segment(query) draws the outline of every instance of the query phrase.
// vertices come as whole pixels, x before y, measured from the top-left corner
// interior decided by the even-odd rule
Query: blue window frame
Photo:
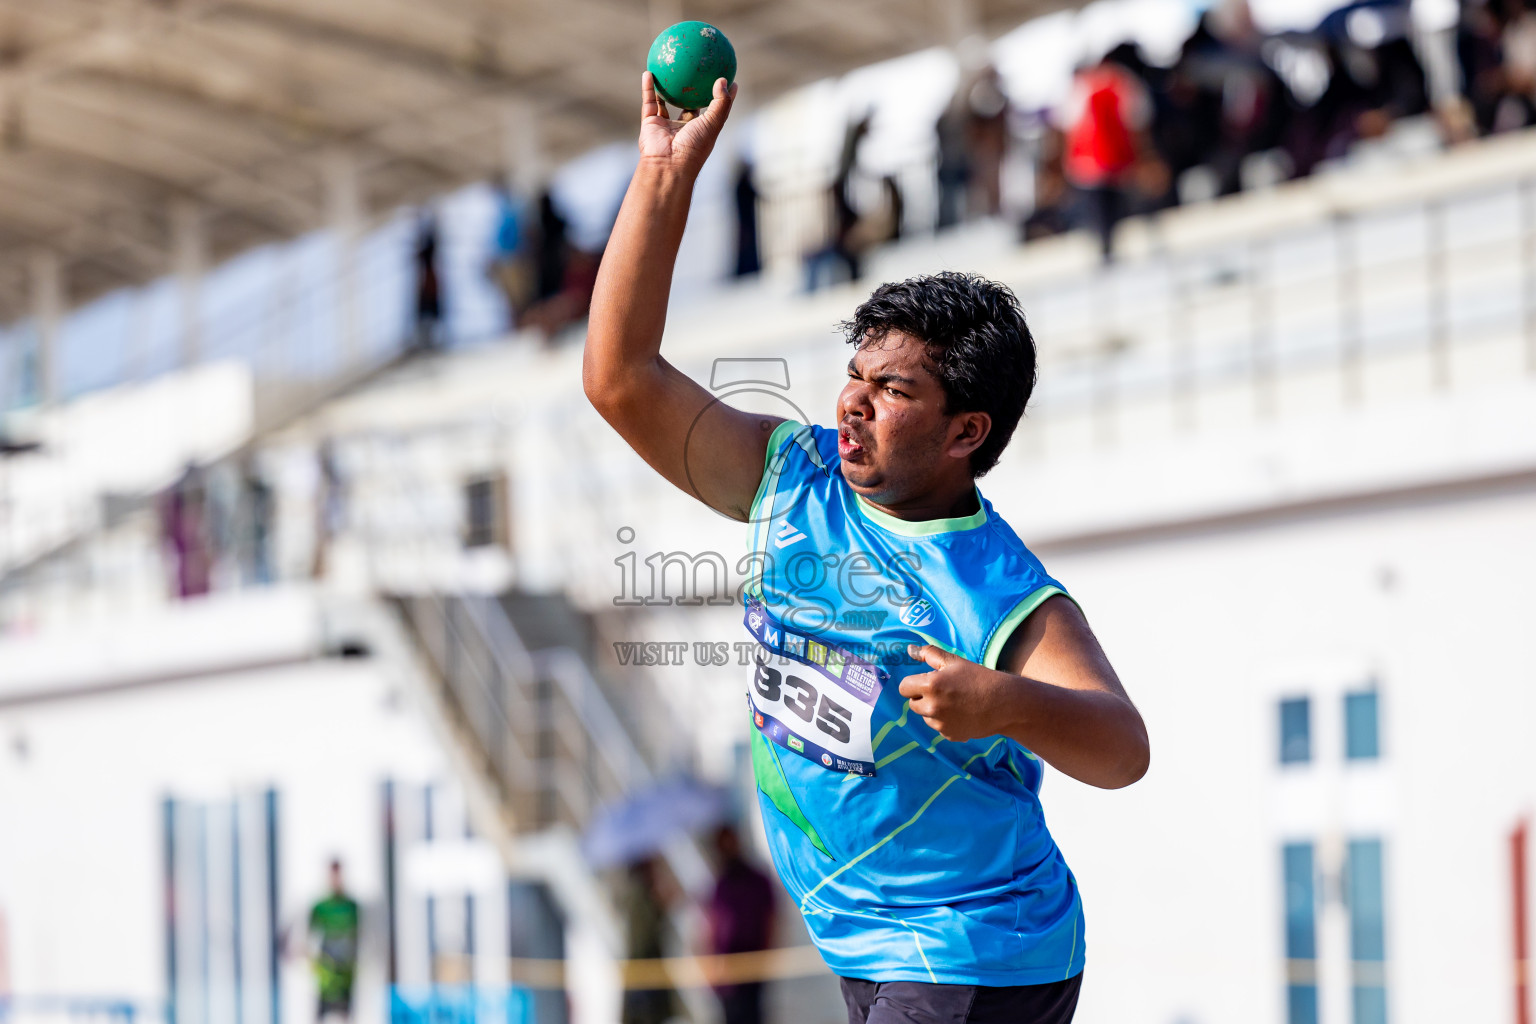
[[[1308,763],[1311,759],[1310,698],[1302,697],[1282,700],[1279,705],[1280,742],[1279,747],[1279,759],[1281,764]]]
[[[1313,844],[1306,842],[1286,843],[1282,849],[1285,926],[1285,950],[1287,961],[1287,1024],[1318,1024],[1318,995],[1316,983],[1316,881]]]
[[[1353,973],[1352,999],[1353,1005],[1353,1024],[1386,1024],[1384,887],[1383,880],[1383,843],[1379,838],[1351,840],[1348,845],[1345,879],[1345,899],[1350,919],[1350,945]]]
[[[1375,690],[1346,694],[1344,700],[1345,724],[1345,755],[1348,760],[1362,760],[1375,759],[1380,756],[1379,739],[1379,704]]]

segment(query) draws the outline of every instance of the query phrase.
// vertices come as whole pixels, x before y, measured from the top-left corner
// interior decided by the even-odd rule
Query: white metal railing
[[[1341,213],[1325,223],[1251,238],[1244,244],[1143,262],[1085,278],[1080,288],[1051,294],[1044,288],[1021,287],[1023,303],[1035,311],[1034,328],[1042,344],[1042,380],[1037,417],[1087,408],[1099,409],[1160,393],[1188,404],[1208,387],[1251,385],[1256,411],[1274,413],[1277,377],[1322,368],[1335,370],[1339,401],[1352,404],[1363,399],[1362,372],[1366,360],[1417,353],[1431,387],[1453,388],[1452,351],[1500,335],[1520,336],[1525,371],[1536,372],[1536,229],[1534,183],[1523,181],[1384,210]],[[1367,249],[1360,240],[1373,232],[1398,234],[1396,246]],[[1446,230],[1451,221],[1461,221],[1461,231]]]

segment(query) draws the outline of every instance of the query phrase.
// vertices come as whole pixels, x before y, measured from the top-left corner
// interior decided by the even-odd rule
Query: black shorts
[[[994,987],[901,982],[877,982],[840,977],[841,989],[847,1006],[849,1024],[1067,1024],[1073,1019],[1082,981],[1082,973],[1067,980],[1030,986]]]

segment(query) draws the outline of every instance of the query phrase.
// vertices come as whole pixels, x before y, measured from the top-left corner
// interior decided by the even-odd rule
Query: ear
[[[957,459],[968,459],[971,454],[984,443],[990,433],[991,421],[989,414],[977,411],[956,414],[950,423],[949,440],[944,454]]]

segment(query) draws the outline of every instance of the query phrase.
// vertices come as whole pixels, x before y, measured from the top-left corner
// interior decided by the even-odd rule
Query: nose
[[[870,400],[870,386],[863,381],[851,379],[843,390],[840,405],[841,417],[854,416],[866,420],[872,418],[873,406]]]

